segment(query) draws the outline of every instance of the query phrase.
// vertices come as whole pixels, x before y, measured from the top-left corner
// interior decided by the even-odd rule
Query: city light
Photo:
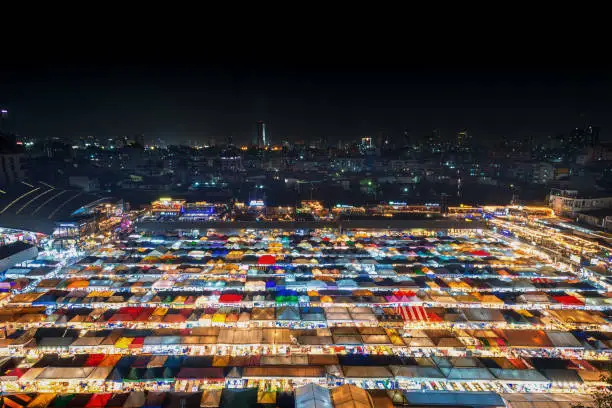
[[[209,63],[181,62],[99,66],[80,57],[71,62],[40,60],[30,69],[13,69],[7,55],[8,89],[0,98],[0,407],[21,408],[263,407],[568,406],[611,406],[612,392],[612,152],[608,117],[612,75],[591,58],[555,58],[544,79],[532,58],[505,58],[514,62],[498,68],[484,52],[485,65],[467,55],[421,70],[417,51],[410,64],[382,63],[361,46],[358,62],[337,63],[308,52],[308,64],[271,62],[278,55],[263,41],[245,65],[211,56]],[[568,64],[584,67],[566,76]]]

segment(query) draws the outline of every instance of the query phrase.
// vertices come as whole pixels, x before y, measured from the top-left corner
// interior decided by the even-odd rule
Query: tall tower
[[[265,147],[269,145],[269,141],[266,132],[266,127],[264,122],[260,120],[256,122],[257,130],[257,147],[261,148]]]
[[[404,146],[409,146],[411,143],[411,137],[409,132],[408,129],[404,129],[403,134],[403,138]]]
[[[0,131],[4,130],[3,129],[3,125],[2,127],[3,122],[8,116],[8,110],[0,107]]]
[[[466,149],[471,147],[472,136],[467,130],[463,130],[458,132],[457,131],[457,136],[456,147],[460,149]]]

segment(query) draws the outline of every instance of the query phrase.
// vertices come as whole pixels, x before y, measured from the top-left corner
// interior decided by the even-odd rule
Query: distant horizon
[[[28,69],[0,68],[0,108],[9,110],[2,126],[4,130],[34,138],[61,137],[73,140],[91,135],[103,139],[144,133],[147,140],[163,139],[171,144],[186,143],[191,140],[203,143],[212,138],[220,140],[230,137],[238,144],[248,143],[253,135],[255,121],[262,120],[266,123],[272,142],[326,139],[333,143],[384,133],[398,140],[406,129],[417,140],[437,128],[444,137],[467,128],[477,141],[508,139],[541,138],[569,133],[571,129],[591,124],[602,129],[601,140],[612,140],[612,117],[608,114],[612,107],[612,74],[506,70],[443,71],[384,67],[377,69],[367,65],[360,70],[273,68],[266,66],[254,70],[238,67],[174,65],[51,65]]]
[[[30,135],[26,135],[19,132],[13,132],[7,129],[0,129],[0,133],[12,134],[21,137],[32,138],[36,140],[46,140],[55,138],[69,142],[75,142],[91,136],[101,141],[120,138],[124,137],[128,139],[132,138],[137,135],[144,135],[145,145],[153,145],[158,141],[175,146],[182,146],[205,145],[214,140],[214,145],[226,145],[230,136],[216,136],[188,139],[171,140],[160,137],[151,137],[146,133],[137,133],[129,135],[103,136],[102,137],[91,134],[70,137],[64,136],[55,136],[41,137]],[[476,144],[484,147],[491,146],[504,140],[513,141],[518,141],[527,140],[529,136],[492,139],[487,138],[483,139],[474,134],[469,129],[461,129],[454,133],[444,134],[440,131],[440,140],[450,142],[457,133],[461,131],[466,130],[472,135]],[[404,134],[392,134],[384,133],[396,148],[421,144],[431,132],[417,135],[411,134],[411,143],[404,143],[402,139]],[[315,137],[291,140],[285,139],[275,139],[270,135],[271,142],[270,145],[275,145],[280,146],[285,141],[292,143],[302,142],[307,143],[315,142],[321,140],[321,137]],[[344,144],[357,143],[364,137],[372,137],[375,145],[378,134],[357,136],[352,139],[346,139],[328,140],[328,146],[337,145],[338,141]],[[533,137],[533,141],[537,143],[543,143],[550,137],[554,138],[560,136],[567,135],[575,128],[571,128],[563,132],[547,135],[542,134]],[[244,140],[237,140],[233,137],[231,137],[233,145],[240,146],[252,146],[252,138],[249,137]],[[599,142],[606,143],[612,142],[612,138],[606,139],[605,129],[601,128],[601,132]]]

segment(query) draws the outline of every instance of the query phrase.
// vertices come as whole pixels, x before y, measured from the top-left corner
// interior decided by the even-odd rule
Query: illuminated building
[[[266,132],[266,126],[264,122],[262,121],[257,121],[256,124],[256,143],[255,145],[259,148],[263,148],[269,146],[270,142]]]
[[[181,214],[184,203],[185,205],[185,200],[174,200],[168,197],[163,197],[158,200],[153,202],[150,210],[153,215],[166,216],[178,216]]]

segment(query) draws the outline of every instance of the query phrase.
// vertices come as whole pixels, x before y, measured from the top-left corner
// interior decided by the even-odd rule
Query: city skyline
[[[326,139],[332,142],[354,140],[383,133],[392,139],[401,139],[406,130],[412,138],[421,139],[435,129],[447,138],[467,128],[476,140],[484,143],[504,139],[543,138],[569,132],[573,128],[594,125],[602,128],[602,140],[609,140],[608,130],[612,124],[606,113],[612,105],[612,82],[607,74],[586,76],[563,72],[550,74],[543,72],[451,72],[364,67],[353,71],[277,68],[265,67],[259,70],[248,71],[237,66],[117,66],[99,67],[50,65],[36,70],[3,69],[0,105],[9,112],[3,127],[8,131],[35,138],[58,137],[76,139],[92,135],[101,138],[128,136],[144,133],[148,140],[164,139],[170,143],[204,142],[210,139],[225,140],[230,137],[237,143],[250,143],[254,134],[253,123],[262,120],[274,142]]]

